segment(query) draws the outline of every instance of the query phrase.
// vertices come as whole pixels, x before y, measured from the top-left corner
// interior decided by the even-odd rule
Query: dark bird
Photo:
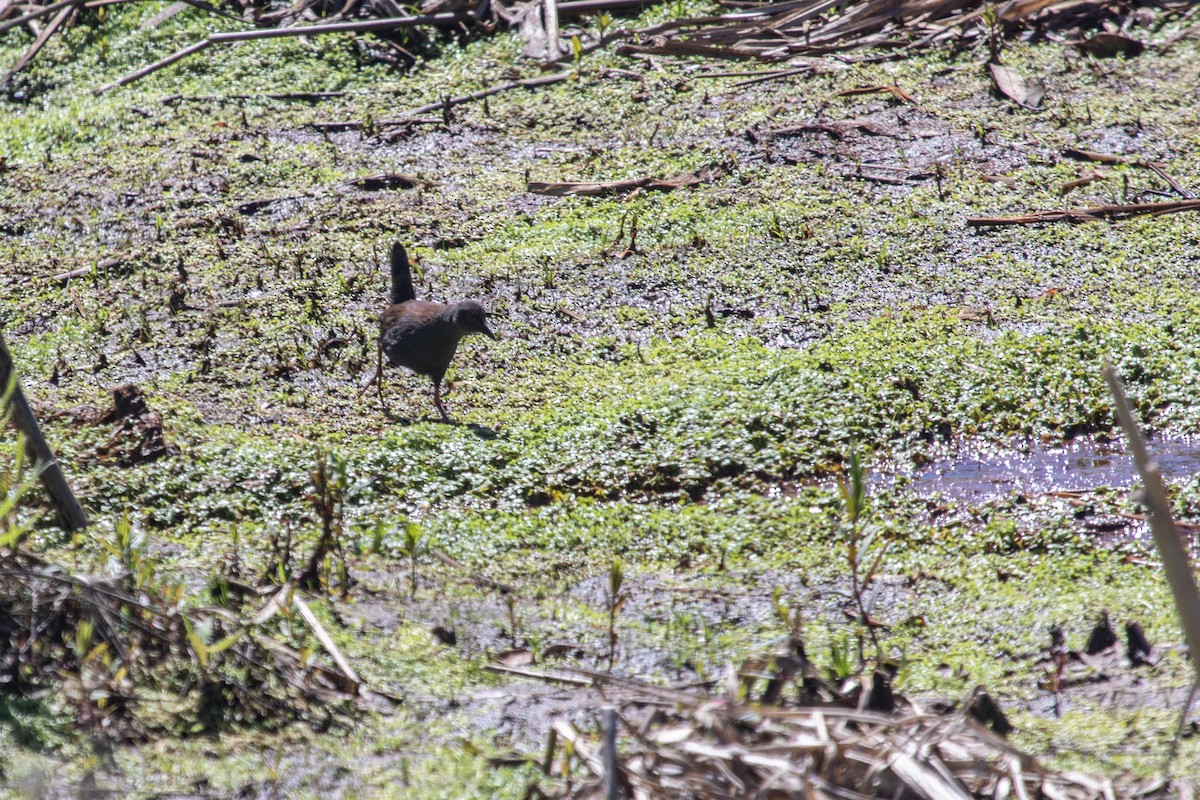
[[[442,403],[441,385],[446,371],[456,352],[460,340],[469,334],[478,333],[496,339],[495,334],[488,328],[486,311],[479,302],[469,300],[447,304],[416,300],[412,282],[411,266],[403,244],[395,243],[391,252],[391,305],[383,311],[377,350],[377,372],[359,393],[360,398],[373,382],[377,387],[382,404],[383,357],[386,353],[389,365],[406,367],[416,373],[429,376],[434,381],[434,403],[444,421],[449,422],[449,418]]]

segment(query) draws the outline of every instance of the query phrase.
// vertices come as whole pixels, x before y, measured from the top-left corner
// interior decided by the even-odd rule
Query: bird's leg
[[[441,415],[442,421],[448,423],[451,421],[442,403],[441,396],[441,381],[436,379],[434,386],[434,403]]]
[[[373,376],[362,387],[357,396],[360,400],[362,396],[373,384],[377,386],[382,402],[382,344],[380,341],[377,345],[377,369]]]
[[[383,376],[382,359],[382,337],[377,344],[377,362],[376,385],[381,405],[386,411],[382,390],[382,380]]]

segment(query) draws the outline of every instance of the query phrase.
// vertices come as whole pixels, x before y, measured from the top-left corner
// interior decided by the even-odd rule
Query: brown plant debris
[[[1129,35],[1100,31],[1085,39],[1081,32],[1106,22],[1120,28],[1153,23],[1155,14],[1177,13],[1190,7],[1186,0],[1165,0],[1149,11],[1134,0],[1009,0],[991,14],[992,3],[979,0],[788,0],[740,7],[730,13],[694,18],[681,18],[643,28],[614,30],[601,37],[583,37],[581,54],[622,40],[621,52],[794,62],[795,68],[754,78],[750,82],[795,74],[813,68],[813,57],[862,50],[876,51],[848,60],[878,60],[913,50],[942,45],[967,46],[986,41],[994,48],[999,38],[1031,29],[1073,31],[1073,44],[1093,56],[1136,55],[1149,45]],[[94,90],[97,94],[130,82],[217,45],[263,38],[330,33],[372,33],[386,37],[385,47],[372,50],[376,58],[406,69],[419,60],[408,48],[423,42],[421,33],[403,43],[395,31],[440,28],[488,33],[503,24],[520,28],[528,56],[554,62],[570,56],[557,45],[558,16],[620,11],[647,5],[646,0],[569,0],[550,4],[428,0],[419,14],[406,14],[391,0],[333,3],[326,0],[302,0],[282,6],[261,0],[233,0],[228,10],[199,2],[189,3],[200,11],[255,26],[246,30],[215,33]],[[0,3],[0,34],[14,27],[26,27],[38,37],[7,72],[6,83],[31,63],[49,38],[81,19],[77,0],[37,1],[29,3]],[[106,0],[106,6],[134,0]]]
[[[36,404],[37,409],[52,419],[66,418],[87,425],[116,425],[109,439],[97,448],[97,458],[128,466],[151,462],[178,452],[178,448],[166,442],[161,415],[151,409],[140,388],[130,382],[110,389],[112,403],[107,409],[86,405],[51,411],[45,403]]]
[[[653,191],[669,191],[680,188],[691,187],[714,181],[728,173],[726,167],[715,165],[702,168],[695,172],[682,175],[669,179],[660,179],[647,177],[629,180],[608,182],[528,182],[528,192],[552,196],[593,196],[630,193],[636,190]]]
[[[997,4],[973,0],[854,0],[834,3],[829,0],[793,0],[752,6],[721,16],[675,21],[669,30],[662,30],[652,38],[627,47],[629,51],[675,56],[692,55],[777,61],[871,49],[893,54],[947,44],[970,44],[987,40],[996,32],[1010,37],[1023,29],[1079,29],[1096,26],[1106,20],[1121,20],[1133,14],[1139,4],[1130,0],[1107,3],[1083,0],[1018,0]],[[1095,54],[1136,54],[1144,44],[1126,37],[1101,36],[1081,41],[1078,45]],[[1178,13],[1190,5],[1181,1],[1160,4],[1160,9]],[[994,28],[987,9],[998,4],[1000,28]]]
[[[404,174],[384,173],[359,178],[349,181],[348,185],[363,191],[374,191],[422,188],[433,186],[433,183],[418,177]]]
[[[877,93],[885,93],[893,95],[894,97],[903,102],[915,105],[916,101],[913,96],[898,85],[880,85],[876,86],[863,87],[844,90],[835,93],[835,96],[853,96]]]
[[[1028,109],[1036,109],[1041,103],[1045,95],[1045,85],[1037,78],[1026,78],[1012,68],[993,63],[988,65],[994,81],[999,92],[1021,106]]]
[[[1038,224],[1064,221],[1074,223],[1081,223],[1098,221],[1103,219],[1116,220],[1145,215],[1155,215],[1200,210],[1200,200],[1190,199],[1186,200],[1151,203],[1120,204],[1092,206],[1036,212],[1017,216],[969,218],[965,221],[969,227],[985,227]]]
[[[117,423],[117,428],[110,437],[98,450],[100,457],[127,466],[151,462],[168,455],[174,454],[177,450],[166,442],[160,413],[151,410],[139,388],[133,384],[124,384],[112,389],[113,405],[97,422],[104,423]]]
[[[292,638],[303,635],[303,625],[279,626],[275,619],[293,603],[304,612],[292,585],[268,588],[257,599],[263,605],[240,612],[240,600],[221,608],[183,608],[180,588],[163,582],[141,549],[136,533],[126,524],[112,546],[114,560],[122,565],[104,575],[71,572],[24,550],[0,549],[0,695],[44,695],[50,689],[58,707],[72,714],[78,726],[115,741],[142,741],[152,735],[214,732],[230,726],[274,727],[303,720],[321,729],[349,716],[367,694],[336,651],[330,653],[333,663],[305,658]],[[157,707],[164,691],[175,698],[179,708],[164,720]],[[323,646],[326,636],[317,626],[309,629]]]
[[[1108,779],[1049,769],[976,722],[971,712],[986,706],[993,719],[1004,719],[993,701],[978,690],[969,699],[967,712],[940,713],[888,693],[897,710],[889,713],[870,711],[872,701],[865,695],[857,706],[838,699],[809,698],[807,706],[758,705],[589,673],[598,684],[606,685],[608,701],[620,704],[616,758],[617,798],[707,798],[713,800],[760,797],[776,800],[879,797],[907,800],[941,798],[1047,797],[1087,800],[1118,796]],[[590,735],[561,720],[553,724],[545,766],[548,777],[541,788],[546,797],[585,800],[605,797],[606,753],[601,733]],[[1159,785],[1155,788],[1140,787],[1143,797],[1165,797],[1189,787]],[[856,684],[875,687],[883,672]],[[639,709],[652,709],[640,722],[632,719]],[[809,674],[804,684],[820,683]]]
[[[1142,53],[1146,47],[1142,41],[1120,34],[1105,32],[1099,32],[1078,43],[1079,48],[1092,55],[1100,57],[1114,57],[1118,55],[1133,57]]]

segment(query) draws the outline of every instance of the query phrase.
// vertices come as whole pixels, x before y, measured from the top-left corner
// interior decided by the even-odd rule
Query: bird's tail
[[[391,287],[390,298],[392,305],[415,299],[415,293],[412,281],[411,268],[406,250],[402,244],[398,242],[393,245],[391,252]]]

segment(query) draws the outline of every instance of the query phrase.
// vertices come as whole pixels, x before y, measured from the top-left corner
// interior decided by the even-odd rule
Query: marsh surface
[[[586,718],[589,702],[485,671],[491,653],[566,643],[573,664],[607,666],[604,589],[614,556],[624,559],[631,599],[620,616],[616,671],[684,684],[718,680],[727,662],[779,646],[786,634],[775,599],[802,612],[809,651],[823,667],[852,636],[844,509],[835,482],[855,448],[874,474],[865,524],[890,542],[875,608],[906,692],[955,699],[982,682],[1014,713],[1017,744],[1061,763],[1116,775],[1153,773],[1178,719],[1167,702],[1191,680],[1167,590],[1134,526],[1130,466],[1114,436],[1099,364],[1115,361],[1158,444],[1181,520],[1200,522],[1195,377],[1200,361],[1198,218],[1185,214],[1097,224],[968,229],[965,218],[1157,196],[1163,181],[1129,162],[1064,198],[1061,187],[1090,167],[1063,154],[1078,148],[1155,161],[1185,186],[1200,186],[1199,47],[1187,39],[1128,60],[1078,59],[1056,43],[1008,45],[1005,63],[1048,78],[1047,111],[1034,114],[993,96],[981,53],[929,54],[892,63],[828,66],[800,79],[742,87],[701,61],[586,56],[573,80],[381,132],[365,123],[538,69],[520,59],[516,37],[436,42],[410,75],[363,60],[349,36],[253,43],[188,61],[96,99],[89,88],[196,39],[212,19],[186,11],[150,32],[140,28],[159,3],[119,11],[102,29],[81,25],[46,47],[0,126],[0,317],[52,443],[97,522],[74,544],[44,526],[31,544],[84,570],[105,565],[115,521],[129,514],[152,556],[201,604],[209,579],[231,567],[257,579],[285,531],[300,560],[316,542],[310,473],[321,450],[345,460],[343,516],[353,587],[315,605],[362,676],[406,701],[345,731],[234,731],[210,741],[184,733],[117,751],[94,775],[99,787],[121,792],[208,791],[254,796],[522,797],[529,773],[488,763],[512,748],[535,752],[554,713]],[[421,298],[480,298],[494,314],[499,342],[465,342],[452,368],[448,410],[462,425],[437,424],[426,380],[388,372],[388,411],[357,391],[374,367],[376,318],[386,298],[386,252],[394,238],[413,244]],[[1145,688],[1119,703],[1084,691],[1053,713],[1039,660],[1055,622],[1079,648],[1101,611],[1142,624],[1163,655],[1154,667],[1111,666],[1112,680]],[[124,467],[105,448],[114,430],[53,412],[106,404],[108,389],[129,381],[143,389],[175,454]],[[67,795],[93,770],[92,749],[46,702],[40,751],[3,732],[7,774]],[[716,164],[726,173],[696,188],[592,199],[529,194],[526,181],[671,177]],[[467,568],[465,573],[424,558],[413,600],[403,539],[411,522]],[[365,191],[351,181],[380,173],[410,173],[430,185]],[[345,90],[316,104],[226,94]],[[764,130],[818,121],[845,133],[770,136]],[[916,96],[840,95],[841,90],[894,83]],[[18,31],[0,42],[7,64],[30,42]],[[863,164],[885,165],[902,183],[864,179]],[[505,600],[478,577],[516,587]],[[440,644],[433,627],[455,630],[456,645]],[[1200,764],[1194,736],[1179,763]],[[332,132],[324,123],[349,121],[365,128]],[[653,6],[647,24],[674,12]]]

